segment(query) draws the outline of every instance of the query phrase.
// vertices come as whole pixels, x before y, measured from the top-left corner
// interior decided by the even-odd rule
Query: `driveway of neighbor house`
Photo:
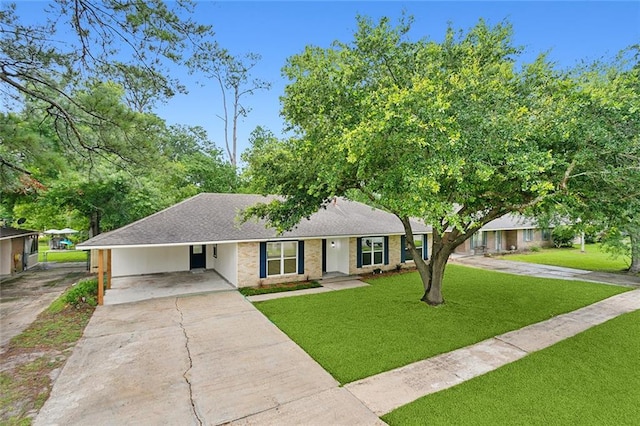
[[[1,326],[0,354],[12,338],[19,334],[32,323],[41,312],[45,309],[72,284],[86,275],[86,265],[70,265],[62,264],[54,268],[50,263],[46,269],[39,267],[23,272],[15,276],[3,278],[0,282],[0,322]]]
[[[571,280],[576,280],[610,284],[635,287],[640,287],[640,277],[636,277],[628,275],[600,272],[531,263],[498,259],[481,256],[452,256],[450,260],[454,263],[458,263],[462,265],[487,269],[519,275],[525,275],[538,277]]]
[[[311,358],[237,292],[226,291],[183,297],[170,297],[123,304],[98,307],[88,325],[85,332],[55,383],[51,394],[35,421],[35,425],[72,424],[219,424],[230,422],[243,424],[383,424],[372,412],[338,383]]]

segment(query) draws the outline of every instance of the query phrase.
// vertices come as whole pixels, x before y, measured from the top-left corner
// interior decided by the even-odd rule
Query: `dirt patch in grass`
[[[3,361],[0,367],[0,387],[2,391],[0,398],[0,424],[17,425],[30,424],[49,396],[53,383],[83,332],[95,308],[87,305],[77,307],[69,306],[55,313],[48,309],[41,313],[33,323],[19,335],[11,340],[2,355]]]
[[[408,267],[406,268],[396,269],[385,271],[366,273],[368,274],[359,274],[361,280],[364,281],[369,282],[376,279],[381,278],[415,272],[418,270],[414,267]]]
[[[245,296],[251,296],[255,295],[290,291],[314,288],[322,287],[321,284],[316,281],[308,281],[304,282],[282,283],[277,284],[267,285],[255,287],[248,287],[240,288],[239,292]]]

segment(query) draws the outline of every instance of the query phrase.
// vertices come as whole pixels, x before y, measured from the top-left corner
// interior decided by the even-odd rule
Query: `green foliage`
[[[416,290],[422,287],[417,273],[398,274],[374,279],[368,287],[260,302],[254,305],[315,359],[341,383],[346,383],[466,346],[503,333],[571,311],[608,297],[629,290],[621,287],[580,282],[527,277],[449,265],[444,279],[448,290],[447,304],[431,310],[415,296]]]
[[[376,22],[360,17],[352,42],[335,42],[329,49],[311,46],[288,59],[282,73],[290,80],[282,100],[282,114],[295,135],[281,142],[262,134],[246,157],[249,162],[247,174],[261,193],[281,193],[287,199],[248,209],[245,215],[267,219],[279,232],[289,229],[337,196],[359,193],[373,205],[394,213],[403,222],[406,231],[410,230],[409,217],[418,217],[434,227],[434,253],[429,266],[415,261],[427,290],[426,301],[435,304],[443,303],[440,293],[441,275],[450,253],[488,222],[511,212],[521,212],[573,190],[569,180],[594,170],[594,157],[615,169],[616,161],[630,150],[619,140],[609,137],[607,120],[597,120],[597,127],[583,118],[583,108],[593,115],[615,106],[613,99],[569,74],[555,70],[543,55],[520,66],[522,49],[514,45],[512,26],[506,22],[491,26],[481,20],[466,33],[449,28],[442,43],[410,37],[411,20],[407,18],[394,27],[386,17]],[[623,106],[625,117],[630,111],[626,100]],[[606,81],[598,87],[609,88]]]
[[[55,130],[61,147],[65,152],[95,158],[115,154],[122,160],[129,161],[141,157],[128,148],[131,127],[138,120],[128,121],[127,117],[150,110],[154,103],[185,89],[178,81],[170,77],[169,67],[176,64],[183,65],[206,41],[209,48],[217,50],[211,27],[197,24],[192,19],[194,3],[190,1],[168,2],[161,0],[149,0],[132,2],[112,1],[107,2],[59,0],[43,6],[47,17],[45,22],[18,18],[14,3],[3,3],[0,9],[0,66],[3,70],[1,88],[8,101],[30,108],[29,115],[38,114]],[[103,131],[120,136],[102,139],[97,144],[94,136]],[[69,30],[62,39],[58,30],[62,25]],[[119,105],[124,99],[128,104],[125,112]],[[117,60],[122,55],[128,56],[125,64]],[[120,88],[115,93],[113,87]]]
[[[551,235],[552,241],[556,248],[567,247],[573,247],[573,244],[576,233],[573,227],[564,225],[561,225],[554,228]]]
[[[546,349],[531,354],[520,360],[446,390],[425,397],[404,406],[382,417],[388,425],[403,425],[422,424],[425,418],[430,425],[458,425],[535,424],[571,424],[612,425],[633,424],[640,416],[640,409],[636,403],[640,398],[640,373],[637,368],[637,358],[633,355],[640,353],[640,310],[611,320]]]
[[[512,45],[512,29],[507,23],[491,27],[481,21],[464,35],[450,28],[443,43],[408,40],[409,21],[393,28],[386,18],[375,24],[361,17],[352,43],[336,43],[330,48],[307,47],[303,53],[290,58],[283,72],[292,81],[285,89],[282,113],[298,135],[286,141],[275,142],[269,137],[254,146],[247,156],[249,176],[265,186],[261,191],[288,195],[286,202],[252,210],[256,215],[268,217],[281,230],[290,228],[333,197],[354,189],[375,203],[401,216],[421,217],[442,232],[448,225],[464,231],[480,225],[490,216],[501,215],[549,193],[560,179],[563,162],[553,158],[553,152],[566,152],[568,139],[551,126],[560,113],[549,105],[559,105],[566,91],[564,79],[552,71],[542,57],[518,71],[513,60],[521,51]]]
[[[640,184],[640,116],[638,108],[640,104],[640,45],[635,45],[619,54],[615,59],[574,69],[572,77],[576,80],[580,90],[576,91],[575,104],[580,106],[579,113],[574,116],[576,134],[586,142],[586,148],[575,157],[576,169],[569,170],[568,191],[552,201],[558,215],[565,218],[582,219],[583,223],[594,225],[605,234],[604,243],[616,251],[629,251],[632,257],[631,270],[640,273]],[[619,233],[639,243],[624,247],[620,238],[606,238],[607,234]]]
[[[77,306],[85,303],[91,306],[97,306],[98,282],[96,278],[85,280],[79,282],[69,289],[63,296],[63,300],[70,305]]]

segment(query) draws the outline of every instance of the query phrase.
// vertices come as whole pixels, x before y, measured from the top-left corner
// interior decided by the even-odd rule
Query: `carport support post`
[[[104,287],[104,252],[101,248],[98,251],[98,305],[103,305]]]
[[[112,272],[112,251],[111,249],[107,249],[107,279],[106,288],[109,289],[111,288]]]

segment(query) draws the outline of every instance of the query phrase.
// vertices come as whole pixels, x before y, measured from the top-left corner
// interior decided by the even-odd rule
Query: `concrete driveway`
[[[311,358],[235,290],[201,295],[155,299],[132,303],[98,307],[85,332],[55,383],[50,397],[35,420],[35,425],[108,424],[221,424],[229,422],[240,424],[384,424],[365,406],[338,383]]]
[[[625,286],[634,287],[640,287],[640,277],[635,277],[630,275],[599,272],[555,266],[538,264],[479,256],[453,256],[449,259],[454,263],[458,263],[467,266],[498,271],[512,274],[548,278],[585,281]]]
[[[37,317],[43,311],[72,284],[88,276],[85,265],[69,264],[61,264],[56,267],[49,264],[49,268],[37,267],[13,276],[0,278],[0,353],[4,352],[9,341],[29,326]]]

